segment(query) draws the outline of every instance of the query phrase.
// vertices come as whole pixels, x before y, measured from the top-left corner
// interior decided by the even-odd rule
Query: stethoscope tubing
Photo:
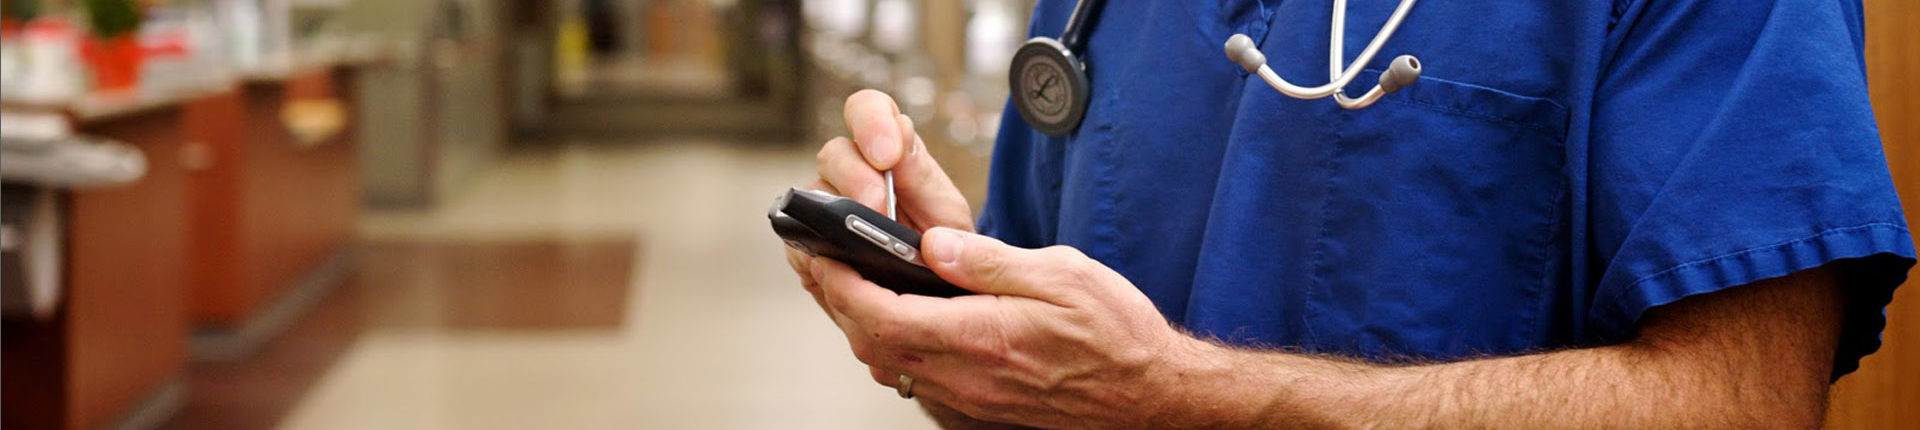
[[[1072,132],[1084,118],[1089,98],[1085,61],[1074,56],[1087,45],[1087,34],[1103,3],[1099,0],[1078,0],[1059,39],[1036,37],[1031,39],[1015,53],[1009,77],[1009,87],[1014,90],[1012,102],[1024,120],[1036,130],[1048,135],[1059,136]],[[1419,60],[1411,55],[1401,55],[1393,60],[1373,87],[1358,97],[1350,97],[1342,91],[1373,59],[1405,20],[1416,0],[1401,0],[1380,30],[1373,36],[1354,63],[1348,65],[1344,60],[1344,35],[1347,0],[1333,0],[1329,44],[1329,81],[1324,86],[1304,87],[1288,82],[1267,65],[1265,57],[1251,37],[1244,34],[1233,34],[1224,45],[1225,54],[1249,73],[1256,75],[1283,95],[1299,99],[1318,99],[1332,97],[1343,109],[1354,110],[1372,105],[1383,97],[1417,81],[1420,74]],[[1055,95],[1066,97],[1066,104],[1041,96],[1049,87],[1044,85],[1036,90],[1028,88],[1030,77],[1055,78],[1046,82],[1066,81],[1068,86],[1053,88]],[[1050,111],[1040,112],[1036,106],[1050,105]]]
[[[1344,29],[1346,10],[1346,0],[1334,0],[1329,56],[1330,83],[1313,87],[1303,87],[1287,81],[1263,63],[1257,71],[1257,75],[1282,94],[1299,99],[1316,99],[1335,96],[1342,106],[1351,109],[1363,107],[1379,99],[1385,93],[1377,86],[1359,98],[1349,98],[1340,92],[1359,74],[1391,37],[1408,14],[1416,0],[1402,0],[1384,25],[1364,49],[1352,65],[1344,65]]]

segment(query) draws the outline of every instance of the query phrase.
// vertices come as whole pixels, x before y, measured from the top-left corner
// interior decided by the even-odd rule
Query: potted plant
[[[97,90],[117,91],[134,89],[138,83],[144,60],[144,54],[138,40],[138,32],[144,19],[141,6],[134,0],[84,0],[92,36],[83,45],[83,55],[93,72]]]
[[[24,23],[34,21],[40,14],[42,6],[40,0],[8,0],[0,4],[0,35],[7,37],[13,36]]]

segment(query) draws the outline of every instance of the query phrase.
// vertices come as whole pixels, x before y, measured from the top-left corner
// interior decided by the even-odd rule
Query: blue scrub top
[[[1914,249],[1887,169],[1866,89],[1859,1],[1808,0],[1422,1],[1349,93],[1365,91],[1395,54],[1417,54],[1425,72],[1417,83],[1365,110],[1344,111],[1331,101],[1288,99],[1226,59],[1221,45],[1235,32],[1251,35],[1278,74],[1309,86],[1326,82],[1330,4],[1323,1],[1111,0],[1094,23],[1082,59],[1088,63],[1092,102],[1085,120],[1072,135],[1056,139],[1032,131],[1009,106],[998,139],[981,230],[1018,246],[1072,245],[1119,271],[1144,291],[1166,317],[1197,334],[1241,345],[1284,346],[1378,360],[1444,360],[1628,341],[1644,311],[1682,299],[1835,262],[1850,306],[1834,370],[1837,379],[1878,347],[1884,307],[1914,261]],[[1390,0],[1350,1],[1345,49],[1351,62],[1398,3]],[[1035,10],[1031,33],[1057,37],[1069,18],[1072,0],[1043,0]]]

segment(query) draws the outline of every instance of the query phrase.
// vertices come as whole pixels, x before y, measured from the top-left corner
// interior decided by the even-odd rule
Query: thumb
[[[943,227],[936,227],[923,234],[921,245],[924,260],[936,274],[959,287],[982,294],[1019,296],[1046,299],[1057,294],[1047,280],[1062,279],[1059,275],[1067,271],[1078,270],[1053,252],[1015,247],[990,237]]]

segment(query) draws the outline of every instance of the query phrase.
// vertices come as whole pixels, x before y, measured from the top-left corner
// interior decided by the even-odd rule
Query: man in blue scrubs
[[[847,99],[846,120],[853,138],[829,141],[819,154],[820,187],[879,208],[886,197],[879,171],[895,171],[904,221],[925,233],[922,257],[943,278],[983,295],[948,299],[893,294],[835,262],[790,252],[790,262],[878,381],[918,397],[950,428],[1006,423],[1046,427],[1623,427],[1819,427],[1828,385],[1878,348],[1884,308],[1915,256],[1886,165],[1865,88],[1861,6],[1857,0],[1420,2],[1371,70],[1400,53],[1418,55],[1425,65],[1420,81],[1364,110],[1344,111],[1328,100],[1294,100],[1277,93],[1224,57],[1221,44],[1236,32],[1251,35],[1278,74],[1299,81],[1325,76],[1330,5],[1317,1],[1111,1],[1093,24],[1085,50],[1092,100],[1084,122],[1064,138],[1037,134],[1009,109],[995,153],[990,192],[979,223],[888,96],[867,90]],[[1380,0],[1351,4],[1346,52],[1358,52],[1397,2]],[[1032,35],[1059,35],[1073,3],[1045,0],[1034,11]],[[1347,89],[1356,94],[1378,78],[1369,72]]]

